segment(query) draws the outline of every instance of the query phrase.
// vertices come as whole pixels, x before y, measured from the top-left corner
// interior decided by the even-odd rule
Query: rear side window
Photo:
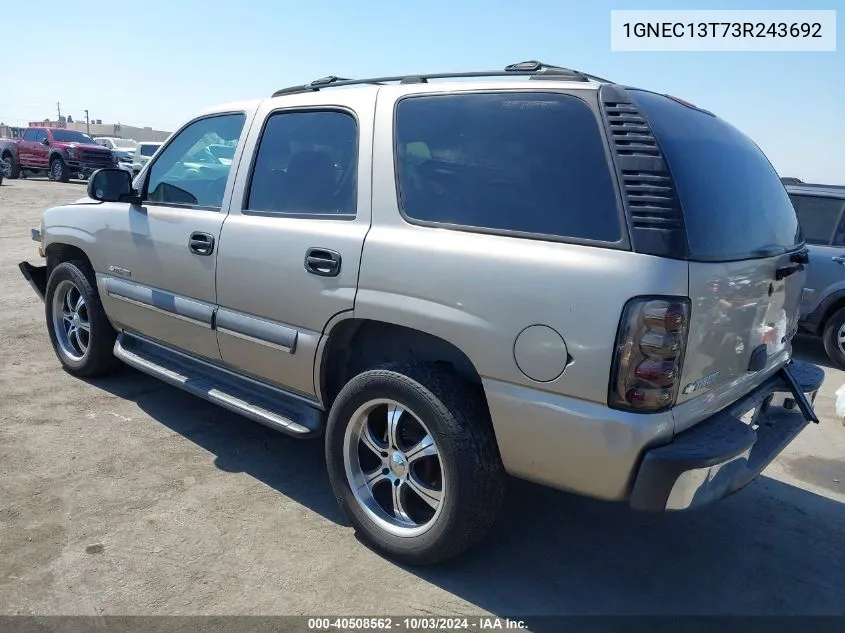
[[[523,93],[481,93],[408,97],[398,102],[396,112],[396,154],[400,202],[403,213],[411,220],[493,231],[514,232],[617,243],[622,237],[621,219],[615,189],[596,117],[584,101],[564,94],[527,92]]]
[[[153,145],[142,145],[140,148],[140,154],[148,157],[153,155],[159,146]]]
[[[810,244],[819,244],[826,245],[830,244],[834,231],[838,225],[845,204],[845,200],[827,197],[793,194],[791,198],[799,219],[806,242]]]
[[[691,259],[702,261],[729,261],[776,255],[793,249],[803,241],[796,213],[778,175],[762,151],[746,136],[724,121],[710,114],[686,106],[664,96],[632,89],[631,94],[648,119],[667,162],[675,184],[683,212]]]
[[[346,216],[343,220],[355,215],[357,198],[357,122],[349,113],[338,111],[309,111],[305,112],[283,112],[272,114],[266,124],[258,147],[247,200],[247,211],[277,214]]]

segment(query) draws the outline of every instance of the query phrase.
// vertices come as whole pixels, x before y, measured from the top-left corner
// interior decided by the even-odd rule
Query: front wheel
[[[432,564],[454,557],[478,541],[493,524],[502,501],[505,477],[488,413],[480,388],[464,383],[460,377],[427,364],[392,364],[357,375],[343,388],[332,406],[326,432],[326,454],[329,476],[336,497],[361,538],[379,552],[408,564]]]
[[[86,261],[72,261],[59,264],[50,274],[45,293],[45,310],[49,335],[55,352],[63,367],[74,376],[91,377],[107,373],[116,368],[119,364],[113,353],[116,334],[108,320],[99,298],[94,273]]]
[[[60,182],[68,182],[70,178],[70,173],[65,162],[62,158],[57,156],[51,160],[50,167],[50,177],[53,181]]]

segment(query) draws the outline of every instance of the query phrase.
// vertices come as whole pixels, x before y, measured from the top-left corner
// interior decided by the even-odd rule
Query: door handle
[[[839,264],[845,264],[845,256],[835,256],[831,258],[832,261]]]
[[[307,272],[318,276],[333,277],[339,274],[341,266],[341,255],[335,251],[321,248],[312,248],[307,249],[305,260],[305,268]]]
[[[213,253],[214,245],[214,237],[208,233],[198,232],[192,232],[189,238],[189,248],[192,253],[203,256],[207,256]]]

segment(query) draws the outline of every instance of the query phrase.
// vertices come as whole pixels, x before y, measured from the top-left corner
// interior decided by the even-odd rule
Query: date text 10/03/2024
[[[480,617],[472,618],[452,617],[448,618],[436,617],[408,617],[404,618],[382,617],[368,618],[341,617],[337,618],[308,618],[308,630],[321,631],[387,631],[391,630],[422,631],[430,630],[434,631],[455,630],[524,630],[527,626],[523,620],[494,617]]]

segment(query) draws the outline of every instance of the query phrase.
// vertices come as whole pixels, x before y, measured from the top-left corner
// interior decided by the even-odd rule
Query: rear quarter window
[[[514,93],[510,92],[405,97],[396,106],[396,152],[400,205],[407,220],[494,232],[508,232],[616,243],[624,237],[618,200],[597,118],[586,102],[570,95],[534,92]]]
[[[790,196],[799,219],[806,242],[810,244],[825,245],[830,243],[835,230],[839,223],[845,204],[845,200],[832,197],[817,196],[797,194],[791,194]]]
[[[681,104],[662,95],[638,90],[629,90],[631,95],[642,110],[653,130],[673,178],[683,213],[690,259],[701,261],[729,261],[776,255],[791,250],[804,243],[796,213],[780,178],[764,154],[748,137],[726,122],[710,114]]]

